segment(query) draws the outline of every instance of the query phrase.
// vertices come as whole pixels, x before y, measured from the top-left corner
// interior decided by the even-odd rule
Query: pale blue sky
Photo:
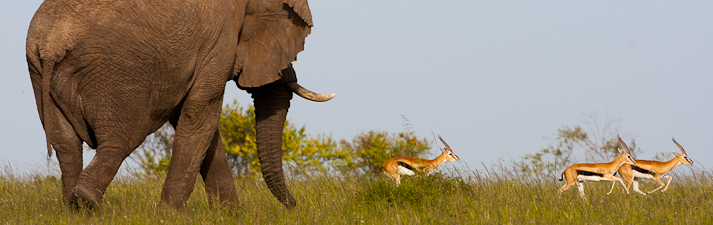
[[[454,165],[478,168],[502,158],[516,159],[547,146],[558,128],[581,124],[585,114],[594,113],[619,120],[618,127],[624,138],[635,138],[643,153],[639,159],[649,159],[657,152],[679,151],[670,138],[675,137],[698,166],[709,168],[713,165],[713,103],[713,2],[709,1],[439,1],[336,1],[314,0],[310,3],[315,25],[295,65],[300,83],[314,91],[337,94],[337,98],[325,103],[314,103],[295,97],[288,118],[297,125],[305,125],[310,134],[330,134],[336,139],[347,138],[371,130],[395,132],[403,131],[402,115],[409,119],[419,136],[431,138],[431,131],[441,134],[462,160]],[[5,79],[0,86],[0,159],[25,170],[46,163],[45,139],[37,111],[25,60],[25,39],[30,20],[42,1],[36,0],[2,0],[0,4],[0,65]],[[236,99],[243,105],[251,103],[250,96],[230,82],[226,90],[225,103]]]

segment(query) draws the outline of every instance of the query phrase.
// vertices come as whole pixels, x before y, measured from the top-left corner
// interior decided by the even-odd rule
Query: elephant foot
[[[294,209],[292,208],[296,207],[297,203],[294,197],[290,194],[288,194],[288,196],[285,202],[283,202],[286,208],[290,209]]]
[[[164,201],[160,201],[158,205],[158,209],[161,211],[169,211],[181,213],[185,213],[186,212],[185,207],[185,205],[182,205],[174,203]]]
[[[230,210],[234,210],[242,207],[242,203],[238,202],[237,200],[231,201],[226,201],[218,202],[214,200],[212,202],[209,198],[209,201],[210,205],[213,205]]]
[[[86,208],[97,211],[101,211],[101,207],[102,193],[93,189],[87,188],[79,185],[74,188],[73,193],[69,200],[71,206],[77,209],[82,208]]]
[[[180,212],[184,212],[185,210],[185,202],[181,201],[169,201],[163,200],[159,203],[159,207],[163,209],[167,209],[169,208]]]

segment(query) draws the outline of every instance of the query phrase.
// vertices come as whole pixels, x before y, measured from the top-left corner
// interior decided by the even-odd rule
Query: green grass
[[[269,192],[262,181],[237,178],[235,182],[241,205],[233,210],[209,206],[202,184],[198,183],[183,212],[159,206],[162,179],[118,178],[110,185],[103,199],[103,211],[96,214],[86,210],[69,209],[61,201],[61,181],[53,176],[33,175],[17,177],[7,172],[0,174],[0,224],[218,224],[475,224],[708,224],[713,223],[713,182],[709,171],[677,176],[667,191],[644,196],[634,193],[626,195],[619,184],[610,196],[606,196],[611,182],[591,182],[585,184],[586,200],[580,199],[575,186],[560,195],[556,189],[564,184],[553,179],[524,177],[505,172],[491,173],[456,171],[455,175],[436,174],[432,176],[403,178],[399,188],[384,176],[353,176],[347,177],[321,176],[294,178],[288,180],[288,185],[299,205],[291,210],[284,208]],[[652,183],[644,183],[641,190],[652,190],[656,185]]]

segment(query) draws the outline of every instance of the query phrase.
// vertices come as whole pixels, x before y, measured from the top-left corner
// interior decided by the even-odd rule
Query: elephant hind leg
[[[77,185],[74,189],[71,201],[75,204],[82,200],[94,209],[101,210],[101,203],[104,193],[116,174],[123,161],[131,152],[124,148],[102,145],[100,144],[94,157],[90,163],[82,172],[79,177]]]
[[[101,210],[101,204],[105,191],[110,184],[117,173],[124,160],[132,153],[134,149],[140,145],[146,135],[142,132],[148,113],[131,105],[121,106],[114,104],[107,104],[100,107],[86,107],[87,122],[95,133],[97,146],[95,155],[91,161],[81,173],[76,186],[74,187],[71,201],[77,203],[80,201],[86,202],[91,208]],[[106,96],[96,96],[86,102],[96,102]],[[118,92],[115,96],[130,96],[127,94]],[[131,113],[127,113],[127,109],[131,109]],[[125,126],[121,126],[117,124],[128,124]],[[138,96],[145,96],[141,92]]]
[[[217,200],[220,205],[230,205],[237,204],[237,197],[230,167],[229,167],[226,155],[220,135],[218,130],[216,130],[210,147],[209,147],[200,169],[200,173],[205,185],[209,200],[210,203],[215,204]]]
[[[55,123],[53,127],[58,129],[56,130],[46,130],[51,138],[50,142],[55,151],[60,166],[63,196],[64,203],[74,203],[70,201],[74,189],[83,170],[82,147],[82,142],[74,131],[71,125],[61,114],[57,108],[52,107],[51,111],[53,119],[45,121],[48,123]]]

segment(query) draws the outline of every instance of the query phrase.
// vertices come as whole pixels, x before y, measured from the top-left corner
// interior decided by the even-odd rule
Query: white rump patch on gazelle
[[[398,170],[398,174],[403,175],[411,176],[415,175],[415,171],[408,169],[405,167],[401,166],[397,166]]]
[[[400,175],[414,176],[418,171],[428,175],[438,168],[441,164],[447,161],[458,161],[459,157],[455,155],[449,146],[439,135],[439,139],[445,146],[445,148],[441,148],[442,154],[432,160],[413,157],[395,157],[388,160],[382,165],[385,173],[395,181],[397,186],[400,184]]]

